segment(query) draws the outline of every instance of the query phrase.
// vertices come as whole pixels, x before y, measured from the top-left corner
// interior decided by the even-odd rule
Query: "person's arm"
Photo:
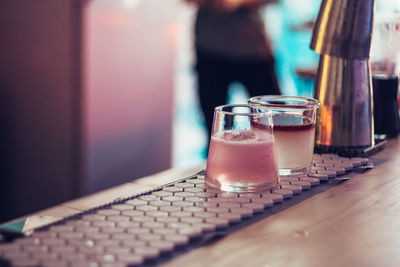
[[[280,2],[278,1],[280,0],[211,0],[211,2],[218,2],[217,4],[220,9],[227,12],[231,12],[234,11],[239,8],[244,8],[257,9],[267,4]]]
[[[227,0],[183,0],[189,4],[195,5],[198,7],[202,7],[219,10],[224,9],[225,4],[223,3]],[[239,0],[234,0],[237,1]]]
[[[280,1],[278,0],[241,0],[242,4],[241,3],[241,7],[254,8],[259,8],[264,5],[269,4],[277,3]],[[230,1],[232,0],[228,0],[226,1]]]
[[[184,0],[184,2],[186,2],[190,4],[198,5],[199,6],[204,5],[208,2],[211,2],[208,0]]]

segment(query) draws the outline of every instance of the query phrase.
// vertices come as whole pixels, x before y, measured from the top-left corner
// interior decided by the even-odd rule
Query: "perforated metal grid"
[[[345,158],[332,154],[315,154],[312,169],[306,174],[281,177],[279,186],[272,190],[254,193],[228,193],[204,185],[204,172],[155,189],[146,193],[105,205],[79,214],[43,228],[27,237],[18,239],[11,243],[0,244],[0,258],[15,266],[116,266],[139,265],[158,258],[163,255],[188,245],[192,239],[200,237],[205,234],[226,229],[270,208],[275,205],[302,193],[323,182],[368,164],[368,158]]]

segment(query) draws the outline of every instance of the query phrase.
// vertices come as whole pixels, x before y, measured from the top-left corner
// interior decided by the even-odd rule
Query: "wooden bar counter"
[[[373,156],[379,164],[373,169],[365,172],[322,193],[316,195],[296,205],[206,245],[183,254],[168,261],[164,266],[400,266],[400,138],[389,140],[385,149]],[[140,179],[133,182],[87,197],[66,203],[38,214],[50,215],[60,217],[69,215],[109,201],[117,197],[125,197],[178,179],[194,173],[196,169],[181,171],[172,170]]]
[[[400,146],[399,139],[389,141],[386,149],[373,156],[385,161],[373,169],[358,175],[349,180],[277,214],[230,235],[223,239],[210,245],[192,251],[171,261],[167,266],[183,266],[187,265],[204,266],[400,266]]]

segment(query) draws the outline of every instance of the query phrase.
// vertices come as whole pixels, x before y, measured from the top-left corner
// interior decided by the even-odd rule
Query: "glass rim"
[[[264,95],[262,96],[258,96],[252,97],[247,101],[251,105],[260,105],[264,107],[271,108],[289,108],[304,109],[317,108],[320,106],[320,102],[316,99],[297,96],[275,95]],[[279,101],[279,100],[287,102],[284,104],[278,104],[268,103],[268,101]],[[290,104],[290,101],[295,102],[297,102],[294,104]]]
[[[215,107],[215,112],[216,112],[228,115],[250,116],[251,116],[264,115],[262,114],[268,115],[272,114],[272,112],[271,108],[258,105],[244,104],[225,104],[227,105],[222,105]],[[225,108],[231,108],[238,107],[243,107],[251,109],[251,108],[259,110],[259,112],[238,112],[222,110]]]

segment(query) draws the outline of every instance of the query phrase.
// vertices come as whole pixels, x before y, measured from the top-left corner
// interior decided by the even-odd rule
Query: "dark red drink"
[[[391,77],[373,76],[373,92],[374,114],[374,122],[375,134],[384,134],[390,137],[395,137],[400,131],[399,109],[397,97],[398,95],[398,88],[399,82],[398,77]]]

